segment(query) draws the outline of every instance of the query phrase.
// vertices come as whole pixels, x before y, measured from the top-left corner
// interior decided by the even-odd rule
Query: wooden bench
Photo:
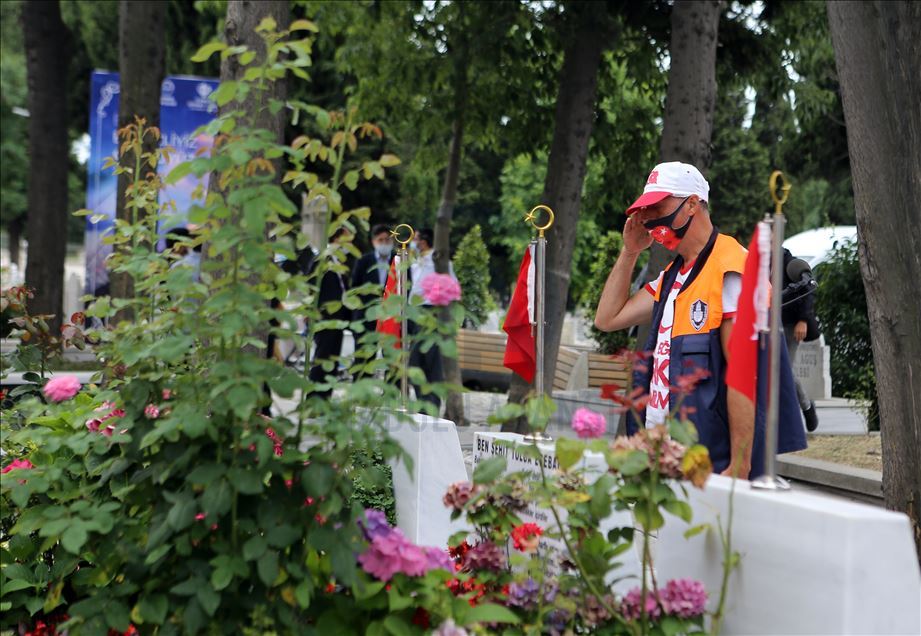
[[[614,359],[611,355],[596,353],[588,353],[588,386],[591,388],[597,388],[607,384],[616,384],[622,387],[628,387],[631,381],[631,374],[624,364],[622,360]]]
[[[458,361],[464,383],[474,386],[493,386],[497,388],[507,388],[511,380],[511,371],[503,365],[507,337],[504,332],[492,333],[461,329],[458,334],[457,341]],[[587,370],[584,353],[567,347],[560,347],[552,390],[562,390],[586,387],[587,382]]]

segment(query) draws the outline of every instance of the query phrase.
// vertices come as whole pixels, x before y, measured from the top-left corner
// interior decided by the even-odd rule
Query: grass
[[[882,467],[881,438],[877,432],[867,435],[808,435],[808,448],[793,455],[822,460],[855,467],[881,471]]]

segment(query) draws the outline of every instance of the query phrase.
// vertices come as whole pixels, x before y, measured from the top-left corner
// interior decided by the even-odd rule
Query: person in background
[[[416,296],[423,298],[423,304],[427,304],[422,293],[422,282],[428,276],[436,272],[433,255],[434,237],[433,229],[423,228],[416,233],[414,247],[418,252],[418,256],[413,260],[410,269],[410,279],[412,283],[409,298],[411,303]],[[409,365],[422,369],[428,383],[442,382],[444,378],[443,363],[440,350],[437,346],[430,347],[427,352],[422,352],[419,344],[413,342],[409,359]],[[414,385],[414,389],[418,399],[426,400],[440,409],[441,399],[434,393],[422,394],[421,387]],[[411,335],[419,329],[414,323],[410,323],[408,327]],[[453,264],[449,262],[449,275],[456,280],[453,268]]]
[[[814,293],[798,294],[795,299],[784,304],[782,308],[782,322],[791,366],[795,363],[799,344],[807,338],[810,323],[815,325],[814,304]],[[815,431],[818,425],[818,420],[814,402],[806,394],[799,380],[794,377],[797,396],[804,418],[807,431],[811,432]],[[786,247],[783,251],[783,285],[785,289],[797,282],[790,279],[788,271],[788,264],[795,258]]]
[[[356,335],[356,344],[366,334],[376,332],[376,320],[365,320],[366,306],[374,300],[381,298],[394,254],[394,244],[392,235],[388,227],[382,224],[376,224],[371,231],[371,239],[372,249],[360,257],[353,267],[351,278],[351,288],[355,289],[364,285],[375,285],[375,292],[360,295],[361,306],[353,311],[352,320],[362,322],[364,326],[364,333]],[[359,378],[365,374],[359,373]]]
[[[309,378],[312,382],[319,383],[326,380],[328,373],[335,375],[335,370],[328,372],[323,369],[322,362],[334,359],[340,355],[343,341],[343,329],[325,329],[314,333],[314,349],[313,364],[309,372]],[[325,272],[319,284],[319,303],[321,320],[350,320],[351,312],[342,304],[336,311],[328,311],[327,303],[337,301],[342,302],[346,291],[348,282],[344,275],[331,269]],[[337,244],[351,240],[351,233],[344,227],[338,229],[330,239],[330,243]],[[324,391],[318,391],[317,394],[327,398],[331,396],[332,390],[328,389]]]

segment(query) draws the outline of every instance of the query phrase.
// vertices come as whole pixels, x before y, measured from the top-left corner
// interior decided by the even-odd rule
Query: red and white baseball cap
[[[697,168],[690,164],[679,162],[667,162],[658,164],[649,175],[642,195],[625,211],[628,216],[642,208],[654,205],[667,197],[672,196],[684,198],[696,194],[702,201],[708,202],[709,184]]]

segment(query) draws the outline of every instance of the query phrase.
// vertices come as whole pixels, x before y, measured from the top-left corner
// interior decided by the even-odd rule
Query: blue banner
[[[118,142],[117,135],[119,96],[119,73],[94,71],[91,76],[91,101],[89,129],[90,151],[87,166],[87,186],[86,207],[94,212],[87,220],[85,239],[86,267],[86,294],[108,294],[108,274],[105,261],[111,252],[111,246],[103,243],[102,238],[111,231],[116,213],[117,179],[113,168],[103,169],[106,158],[117,155]],[[169,76],[162,82],[160,116],[161,146],[171,146],[175,151],[168,163],[161,163],[157,171],[164,177],[176,165],[194,157],[198,148],[210,146],[210,140],[194,133],[215,118],[217,108],[210,96],[220,83],[213,79],[184,76]],[[185,225],[185,215],[191,204],[193,191],[200,185],[207,190],[207,177],[200,180],[193,176],[188,176],[165,190],[161,196],[161,203],[171,199],[175,204],[175,218],[161,224],[161,234],[174,227]]]

